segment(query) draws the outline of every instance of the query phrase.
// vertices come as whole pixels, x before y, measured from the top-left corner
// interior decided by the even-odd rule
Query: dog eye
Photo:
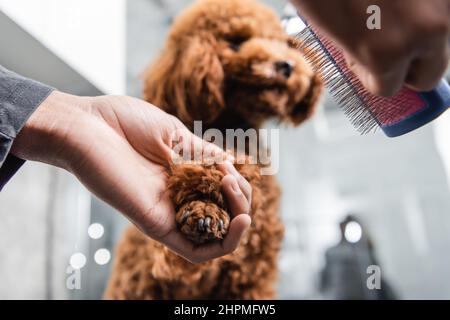
[[[228,38],[229,46],[233,51],[239,51],[239,50],[241,46],[246,40],[245,38],[239,37],[234,37],[229,39]]]
[[[239,50],[241,46],[241,44],[234,43],[230,43],[229,46],[233,51],[239,51]]]

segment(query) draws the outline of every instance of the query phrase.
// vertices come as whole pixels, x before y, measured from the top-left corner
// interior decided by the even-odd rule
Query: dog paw
[[[217,240],[222,240],[227,233],[230,221],[228,214],[221,208],[215,204],[210,202],[196,201],[192,201],[182,206],[177,213],[176,218],[177,225],[181,232],[185,234],[189,239],[197,244],[201,244]]]

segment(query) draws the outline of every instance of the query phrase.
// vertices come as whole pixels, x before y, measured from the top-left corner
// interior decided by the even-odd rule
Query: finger
[[[174,252],[192,263],[196,264],[224,256],[231,253],[236,249],[244,235],[251,225],[251,218],[247,215],[239,215],[231,221],[228,235],[225,238],[221,243],[214,243],[196,246],[190,241],[185,238],[185,236],[178,231],[173,231],[160,241]]]
[[[222,164],[218,166],[220,170],[226,174],[230,174],[235,177],[241,190],[244,194],[249,202],[250,203],[251,203],[252,197],[252,188],[250,183],[240,174],[232,163],[228,161],[227,161]]]
[[[181,148],[182,148],[183,160],[188,161],[192,160],[198,163],[221,163],[227,160],[233,161],[233,157],[227,153],[218,146],[212,143],[206,141],[186,129],[179,133],[177,139],[182,141]],[[180,146],[180,142],[176,145]]]
[[[229,230],[228,234],[222,242],[218,243],[213,243],[194,247],[193,251],[188,254],[192,255],[194,263],[199,263],[203,262],[224,256],[230,254],[235,251],[243,237],[245,233],[249,228],[251,224],[251,219],[249,215],[241,214],[235,218],[231,221]]]
[[[434,50],[427,55],[425,55],[416,60],[411,64],[408,75],[406,79],[406,84],[411,88],[417,91],[431,91],[437,85],[444,75],[447,68],[450,56],[450,52],[448,44],[445,41],[444,46],[441,50]]]
[[[242,214],[249,214],[251,206],[250,202],[243,192],[239,186],[235,177],[231,175],[228,175],[223,178],[222,183],[222,187],[233,217]]]
[[[234,157],[230,154],[221,149],[221,148],[213,143],[208,142],[197,136],[187,129],[183,128],[175,130],[172,134],[170,145],[172,150],[168,152],[171,159],[176,159],[184,161],[194,161],[202,164],[204,161],[216,163],[221,163],[226,160],[234,161]]]
[[[208,142],[195,135],[192,135],[192,148],[198,152],[198,153],[203,155],[203,160],[210,162],[212,161],[215,163],[222,163],[227,160],[232,161],[234,160],[233,156],[224,151],[223,149],[213,143]]]
[[[248,230],[251,224],[251,217],[245,214],[241,214],[235,218],[231,221],[228,234],[222,242],[218,243],[209,244],[201,246],[195,247],[193,254],[195,261],[202,262],[217,258],[225,255],[230,254],[235,251],[247,230]]]
[[[348,54],[345,55],[348,67],[355,75],[366,89],[373,94],[380,96],[390,97],[396,94],[403,87],[406,77],[408,69],[408,63],[405,61],[382,71],[375,71],[374,68],[370,69],[360,63],[355,59],[351,58]]]
[[[193,159],[193,155],[191,145],[191,140],[190,135],[192,134],[186,129],[182,128],[182,129],[173,130],[169,145],[170,151],[169,153],[171,162],[178,164],[191,161]]]
[[[251,217],[246,214],[240,214],[231,221],[229,230],[228,234],[225,238],[221,244],[224,251],[228,254],[234,252],[245,234],[250,227],[251,223]]]

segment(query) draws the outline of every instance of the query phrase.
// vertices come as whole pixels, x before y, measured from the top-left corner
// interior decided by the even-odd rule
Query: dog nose
[[[293,71],[293,63],[290,61],[279,61],[275,63],[275,68],[277,72],[288,78],[290,77]]]

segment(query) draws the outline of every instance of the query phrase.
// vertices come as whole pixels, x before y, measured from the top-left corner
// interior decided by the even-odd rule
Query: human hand
[[[166,245],[175,252],[193,263],[198,263],[233,252],[252,221],[249,216],[251,193],[251,187],[248,182],[240,178],[225,165],[220,166],[226,175],[221,183],[234,217],[227,236],[221,243],[196,246],[185,238],[176,228],[174,208],[166,184],[168,166],[172,157],[174,144],[180,137],[194,149],[218,155],[224,152],[215,146],[207,143],[191,133],[178,119],[143,101],[128,97],[117,97],[109,96],[90,98],[82,98],[54,91],[41,105],[31,117],[15,141],[12,150],[13,154],[24,159],[39,161],[58,166],[71,172],[92,192],[127,216],[131,221],[147,235]],[[238,192],[232,191],[235,184],[239,185]]]
[[[377,95],[390,96],[395,95],[405,84],[418,91],[427,91],[433,89],[445,73],[450,55],[449,45],[450,31],[450,0],[342,0],[338,1],[320,0],[291,0],[300,11],[312,24],[316,26],[327,36],[336,41],[339,46],[344,49],[347,63],[368,90]],[[369,30],[365,24],[369,16],[366,12],[369,5],[378,5],[381,10],[381,30]]]

